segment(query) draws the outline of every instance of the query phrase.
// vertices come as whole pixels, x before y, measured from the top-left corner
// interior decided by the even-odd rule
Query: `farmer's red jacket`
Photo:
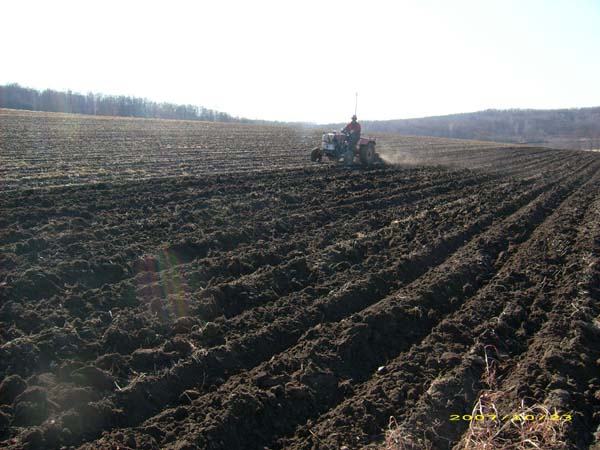
[[[343,130],[345,132],[352,132],[354,131],[359,133],[359,135],[361,131],[361,127],[359,123],[357,122],[349,122]]]

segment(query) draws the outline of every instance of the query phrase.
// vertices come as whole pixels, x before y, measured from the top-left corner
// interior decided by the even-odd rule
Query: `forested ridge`
[[[59,91],[48,89],[41,91],[16,84],[0,85],[0,107],[5,108],[38,111],[70,113],[103,116],[113,116],[211,121],[212,122],[250,122],[246,119],[232,116],[226,113],[190,104],[184,105],[165,102],[157,102],[138,97],[109,95],[97,93],[91,93],[83,94],[70,91]]]
[[[477,112],[411,119],[374,121],[361,121],[364,129],[370,132],[387,132],[414,135],[464,139],[469,139],[551,146],[580,149],[600,148],[600,107],[561,109],[549,110],[521,109],[498,110],[492,109]]]

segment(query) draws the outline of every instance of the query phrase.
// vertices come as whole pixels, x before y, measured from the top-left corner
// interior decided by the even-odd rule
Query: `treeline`
[[[17,84],[0,86],[0,107],[5,108],[39,111],[68,113],[105,116],[118,116],[129,117],[198,120],[217,122],[251,122],[246,119],[232,116],[226,113],[192,105],[182,105],[164,102],[160,103],[141,98],[126,96],[116,96],[94,93],[82,94],[69,91],[64,92],[48,89],[41,91],[35,89],[23,87]]]
[[[362,121],[363,128],[372,132],[388,132],[417,135],[452,138],[486,140],[515,143],[544,143],[559,138],[594,140],[600,139],[600,107],[589,108],[546,110],[496,110],[492,109],[478,112],[414,119],[379,121]]]

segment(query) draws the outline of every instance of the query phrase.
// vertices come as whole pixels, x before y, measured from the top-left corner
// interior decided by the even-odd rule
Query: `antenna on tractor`
[[[354,115],[358,114],[357,113],[357,104],[358,98],[358,94],[356,91],[355,96],[355,110]]]

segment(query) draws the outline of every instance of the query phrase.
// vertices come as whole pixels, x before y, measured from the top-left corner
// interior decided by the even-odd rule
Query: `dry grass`
[[[497,379],[497,361],[489,357],[486,346],[485,353],[486,370],[484,374],[484,383],[489,387],[482,391],[475,405],[471,414],[473,418],[483,416],[485,420],[472,420],[468,430],[455,450],[528,450],[533,449],[556,450],[566,448],[566,443],[561,440],[567,422],[563,420],[552,420],[557,418],[558,412],[549,410],[545,405],[538,404],[528,407],[523,400],[515,411],[500,411],[497,405],[500,399],[507,396],[507,392],[500,389]],[[487,419],[495,416],[495,420]]]
[[[384,445],[381,450],[432,450],[432,445],[423,438],[423,439],[408,433],[401,428],[394,417],[390,417],[388,428]]]
[[[563,416],[557,410],[551,411],[542,404],[527,406],[523,400],[518,407],[508,412],[497,406],[502,398],[507,398],[508,390],[502,390],[498,381],[498,361],[489,356],[488,351],[495,348],[488,346],[485,350],[486,369],[483,375],[483,381],[487,388],[481,392],[470,415],[474,418],[478,417],[483,419],[472,420],[466,433],[453,450],[557,450],[567,448],[567,444],[562,440],[568,422],[562,420]],[[432,444],[424,435],[422,438],[412,433],[397,422],[395,418],[391,416],[384,444],[379,450],[433,450]]]

